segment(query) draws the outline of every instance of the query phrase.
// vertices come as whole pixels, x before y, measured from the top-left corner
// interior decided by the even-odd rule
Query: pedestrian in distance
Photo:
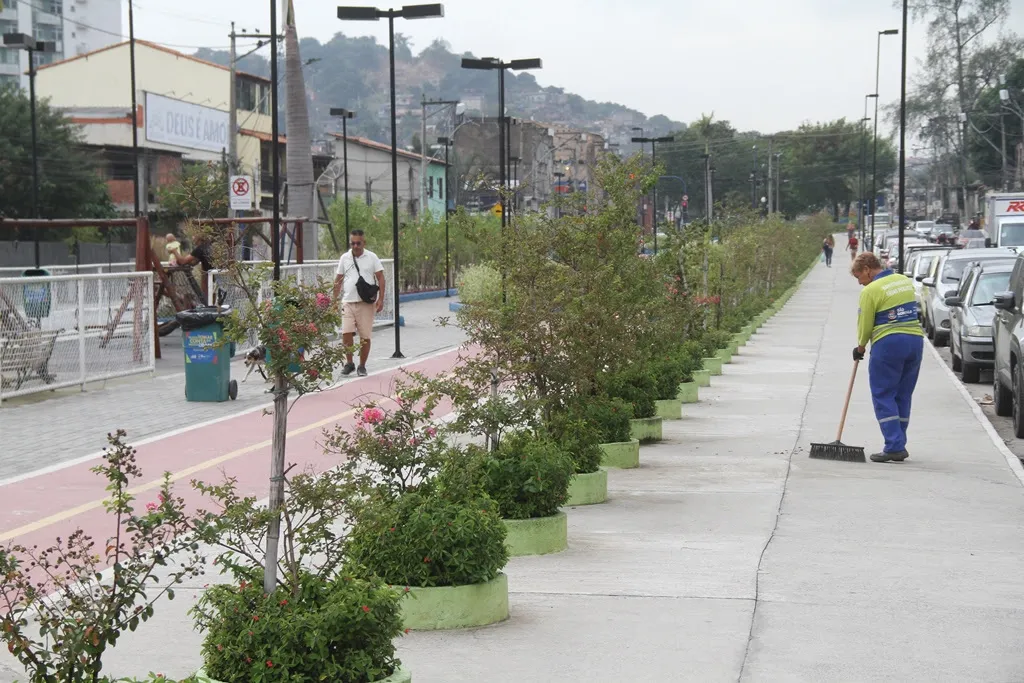
[[[865,252],[856,257],[850,271],[864,288],[860,296],[858,319],[858,344],[853,351],[854,361],[863,360],[867,345],[870,341],[869,382],[874,410],[884,441],[883,450],[870,456],[873,462],[904,461],[909,455],[906,448],[912,398],[918,379],[923,353],[923,333],[918,322],[918,309],[913,282],[910,278],[883,267],[874,252]]]
[[[366,363],[370,350],[373,324],[375,315],[383,310],[385,286],[384,267],[377,255],[365,248],[366,243],[364,231],[356,229],[350,232],[350,250],[340,256],[333,291],[333,301],[336,306],[340,295],[342,308],[342,341],[348,350],[346,363],[341,372],[344,377],[356,372],[358,376],[367,376]],[[357,333],[360,340],[358,368],[354,363],[351,350],[354,346],[354,338]]]
[[[856,236],[851,234],[848,239],[848,243],[847,248],[850,252],[851,258],[852,262],[856,257],[858,252],[859,242]]]
[[[832,235],[828,235],[823,242],[822,249],[826,265],[829,269],[831,266],[835,243],[834,237]]]

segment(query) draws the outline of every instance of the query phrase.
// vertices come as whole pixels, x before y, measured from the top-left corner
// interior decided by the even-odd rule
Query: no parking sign
[[[251,176],[231,176],[229,180],[229,192],[230,208],[233,210],[248,210],[252,208],[253,202],[253,184]]]

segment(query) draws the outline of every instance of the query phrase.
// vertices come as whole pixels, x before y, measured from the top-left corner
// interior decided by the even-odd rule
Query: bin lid
[[[33,277],[50,276],[51,274],[49,270],[38,268],[30,268],[32,269],[27,269],[22,272],[22,277]]]
[[[196,329],[220,322],[220,319],[229,314],[231,310],[229,306],[203,306],[184,311],[178,312],[175,317],[183,330],[192,330]]]

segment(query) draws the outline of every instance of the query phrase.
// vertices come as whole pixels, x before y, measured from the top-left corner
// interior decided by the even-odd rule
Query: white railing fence
[[[126,262],[81,264],[78,266],[65,264],[57,265],[42,265],[41,268],[47,270],[51,276],[84,275],[95,274],[135,272],[135,261]],[[25,270],[32,268],[32,266],[24,266],[20,267],[0,267],[0,278],[7,278],[20,277]]]
[[[153,272],[131,272],[20,278],[0,278],[0,400],[13,397],[155,370],[155,348],[153,332]]]
[[[207,273],[208,297],[210,306],[218,303],[242,310],[249,305],[248,300],[242,289],[233,280],[230,274],[221,270],[212,270]],[[330,285],[334,281],[337,265],[337,260],[309,261],[303,264],[281,264],[281,279],[291,279],[302,285],[314,285],[321,280]],[[374,327],[382,327],[396,324],[394,304],[394,259],[381,259],[384,266],[386,288],[383,310],[375,316]],[[269,272],[257,296],[258,303],[271,299],[272,295],[270,276]],[[244,351],[256,346],[254,337],[238,349]],[[269,262],[253,262],[268,265]]]

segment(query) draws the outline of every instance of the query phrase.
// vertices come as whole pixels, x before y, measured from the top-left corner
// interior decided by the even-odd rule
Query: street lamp
[[[899,222],[898,245],[899,254],[898,261],[898,273],[904,273],[905,222],[906,164],[906,97],[907,63],[908,2],[908,0],[902,0],[902,35],[901,60],[900,128],[898,203],[898,218]]]
[[[389,32],[390,104],[392,183],[392,215],[395,325],[395,351],[392,358],[403,358],[400,342],[400,295],[399,278],[400,270],[399,247],[398,189],[397,170],[397,137],[395,63],[395,43],[394,18],[417,19],[444,17],[443,4],[404,5],[401,9],[380,10],[374,7],[356,6],[337,6],[337,16],[339,20],[367,21],[376,21],[382,18],[388,18]]]
[[[864,102],[864,116],[861,120],[861,134],[862,148],[860,176],[859,199],[860,240],[864,243],[865,233],[865,216],[866,172],[866,136],[864,130],[864,124],[872,120],[867,114],[868,100],[873,98],[877,99],[877,93],[874,93],[865,95]]]
[[[454,143],[454,139],[443,136],[437,139],[438,145],[444,145],[445,149],[445,179],[444,192],[445,214],[445,296],[449,298],[450,280],[449,238],[449,190],[450,186],[449,163],[449,151]]]
[[[490,57],[481,59],[463,58],[460,66],[465,69],[482,70],[498,70],[499,74],[498,122],[499,168],[499,200],[502,209],[501,216],[501,227],[506,225],[505,197],[506,181],[505,94],[505,70],[526,70],[542,68],[542,60],[538,58],[513,60],[505,62],[497,58]]]
[[[349,110],[345,108],[330,108],[330,115],[340,117],[342,121],[343,129],[343,158],[344,192],[345,232],[346,236],[345,249],[349,248],[350,231],[349,212],[349,182],[347,160],[347,120],[351,119],[355,117],[355,112]]]
[[[869,206],[873,218],[876,212],[877,190],[877,138],[878,116],[878,101],[880,66],[880,44],[882,36],[895,35],[899,33],[899,29],[890,29],[878,32],[876,50],[876,75],[875,102],[874,122],[873,145],[873,160],[871,194]],[[871,244],[874,249],[874,235],[875,221],[872,217]]]
[[[38,162],[35,81],[36,72],[35,65],[35,52],[48,53],[55,51],[55,42],[37,41],[30,35],[19,33],[3,34],[3,44],[5,48],[22,49],[28,51],[29,63],[31,138],[32,166],[32,209],[34,218],[41,218],[40,213],[38,194]],[[40,270],[40,252],[39,231],[36,229],[34,247],[35,269]]]
[[[656,144],[660,142],[670,142],[674,141],[674,136],[664,136],[660,137],[632,137],[631,141],[635,143],[640,143],[642,152],[642,144],[649,142],[652,144],[652,168],[656,167]],[[657,255],[657,180],[652,189],[652,223],[654,254]]]

